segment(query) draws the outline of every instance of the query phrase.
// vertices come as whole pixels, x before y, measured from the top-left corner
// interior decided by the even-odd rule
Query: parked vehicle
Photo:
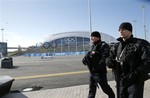
[[[41,59],[48,58],[53,58],[53,55],[50,53],[45,53],[47,54],[42,54]]]

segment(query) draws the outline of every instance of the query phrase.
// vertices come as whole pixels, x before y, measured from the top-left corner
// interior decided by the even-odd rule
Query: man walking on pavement
[[[84,65],[88,65],[86,66],[88,67],[90,72],[90,76],[89,91],[88,98],[95,98],[96,91],[97,89],[95,88],[100,87],[97,85],[101,85],[100,86],[103,91],[103,92],[107,94],[109,98],[115,98],[115,95],[113,91],[109,85],[107,79],[107,73],[105,59],[109,56],[109,52],[110,50],[109,45],[102,41],[101,40],[101,36],[99,32],[97,31],[95,31],[91,33],[91,38],[93,45],[92,45],[90,50],[85,56],[82,61]]]
[[[141,39],[133,37],[132,31],[132,27],[131,23],[127,22],[122,22],[119,27],[119,31],[120,37],[117,39],[119,42],[115,44],[113,48],[111,49],[109,57],[106,59],[106,63],[108,67],[113,69],[116,77],[117,87],[117,98],[143,98],[144,82],[144,81],[148,79],[148,74],[150,71],[150,43],[143,39]]]

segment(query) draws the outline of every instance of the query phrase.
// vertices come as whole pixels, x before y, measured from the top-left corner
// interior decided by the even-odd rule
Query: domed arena
[[[77,52],[88,51],[90,46],[90,35],[89,31],[73,31],[71,32],[64,32],[50,35],[45,39],[43,43],[44,43],[43,46],[50,52],[58,53],[67,52]],[[113,37],[107,34],[100,32],[102,40],[103,41],[104,41],[109,44],[112,42],[116,41],[117,40]]]

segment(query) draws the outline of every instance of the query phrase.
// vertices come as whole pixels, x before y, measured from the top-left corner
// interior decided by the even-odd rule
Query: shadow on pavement
[[[13,66],[13,67],[1,68],[4,69],[16,69],[20,67],[21,66]]]
[[[11,91],[5,95],[0,98],[29,98],[20,92],[21,91],[16,90],[15,91]]]

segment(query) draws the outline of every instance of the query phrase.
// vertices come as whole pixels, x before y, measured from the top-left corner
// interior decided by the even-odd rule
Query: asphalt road
[[[83,57],[83,55],[76,55],[72,56],[57,56],[52,58],[48,58],[42,59],[39,57],[23,57],[21,56],[17,57],[13,57],[13,68],[0,68],[0,74],[1,76],[8,75],[14,78],[15,78],[15,80],[11,88],[12,91],[21,91],[25,88],[31,87],[35,87],[38,89],[48,89],[65,87],[78,85],[87,84],[88,82],[88,77],[89,73],[86,67],[86,66],[83,65],[81,61]],[[110,70],[108,70],[108,80],[112,80],[113,79],[112,74]]]

